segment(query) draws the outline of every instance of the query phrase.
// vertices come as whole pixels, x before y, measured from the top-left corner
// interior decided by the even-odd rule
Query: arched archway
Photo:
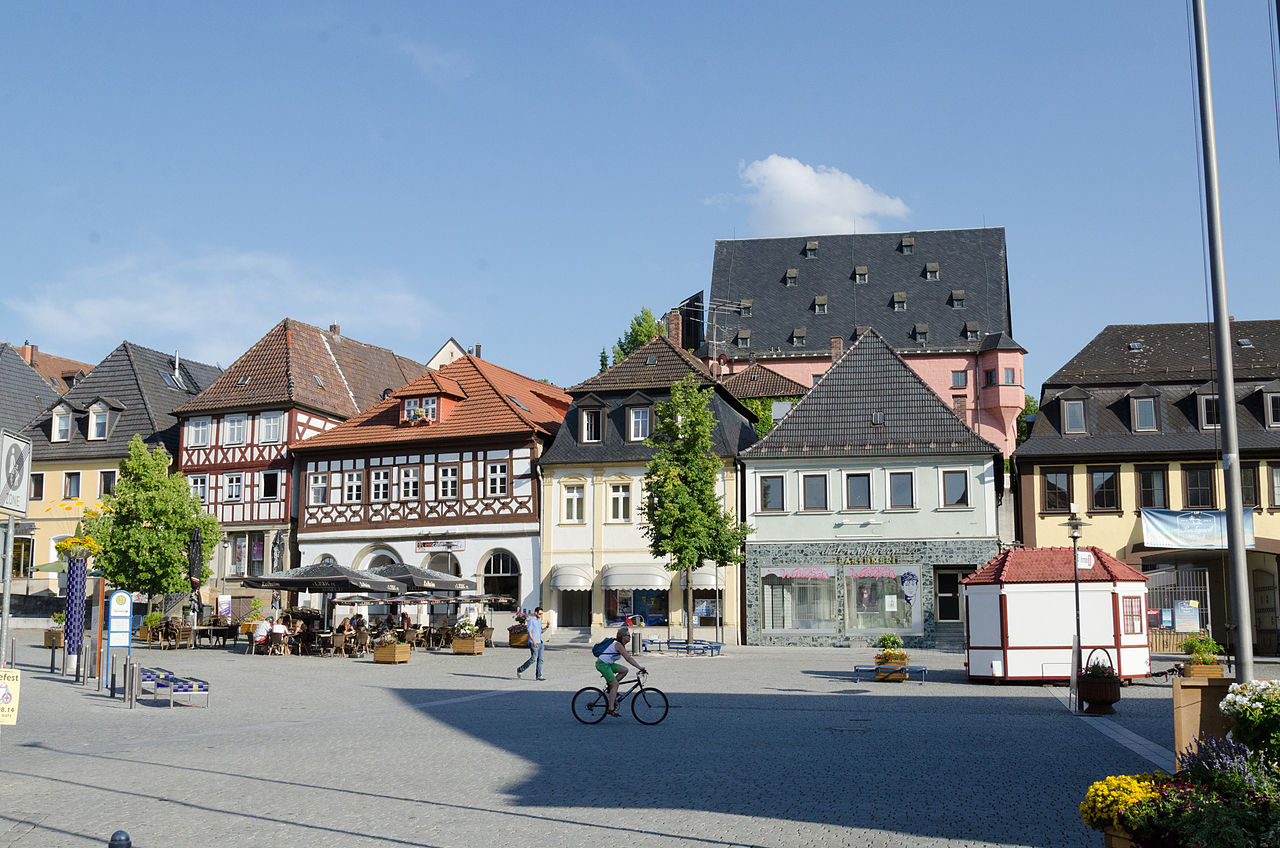
[[[368,561],[368,568],[371,569],[382,566],[396,565],[399,561],[396,558],[385,553],[379,553],[372,556]]]
[[[514,555],[504,549],[495,549],[487,558],[483,566],[481,593],[487,595],[501,595],[510,598],[509,602],[498,602],[490,605],[495,609],[518,609],[520,598],[520,566]]]
[[[353,556],[350,567],[359,570],[367,570],[374,567],[399,563],[403,561],[394,549],[383,543],[375,543],[366,546],[360,550]]]
[[[315,565],[326,565],[330,566],[338,564],[336,558],[332,555],[328,553],[323,553],[316,557],[313,563]]]
[[[456,577],[461,577],[461,566],[457,557],[452,552],[439,552],[431,555],[427,560],[425,564],[426,568]]]

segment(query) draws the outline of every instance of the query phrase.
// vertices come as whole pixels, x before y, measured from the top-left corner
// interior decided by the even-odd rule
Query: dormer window
[[[1086,432],[1085,419],[1085,401],[1081,399],[1068,399],[1062,401],[1063,432],[1070,434],[1082,434]]]
[[[71,411],[64,407],[60,407],[53,414],[51,428],[51,442],[65,442],[69,441],[71,429]]]
[[[1219,429],[1219,425],[1218,394],[1201,394],[1199,398],[1199,408],[1201,429]]]
[[[603,427],[603,411],[598,408],[581,410],[581,441],[585,443],[602,443]]]
[[[738,348],[749,348],[751,340],[751,329],[740,329],[737,332],[736,343]]]
[[[751,317],[752,315],[753,299],[744,299],[740,301],[739,310],[741,317]]]
[[[1156,431],[1156,411],[1155,398],[1151,397],[1131,398],[1133,422],[1134,430],[1140,432]]]
[[[784,284],[789,287],[793,287],[797,285],[798,273],[798,269],[791,268],[793,269],[787,269],[784,279]]]
[[[818,254],[818,242],[816,241],[807,241],[805,248],[804,255],[806,259],[816,259]]]
[[[966,294],[965,290],[959,289],[951,290],[951,305],[953,309],[961,309],[965,308],[965,304]]]
[[[1280,393],[1266,393],[1264,396],[1264,404],[1266,423],[1267,428],[1276,428],[1280,427]]]
[[[88,439],[93,440],[106,440],[108,429],[108,412],[104,405],[96,404],[90,408],[89,417],[89,424]]]
[[[871,424],[874,426],[881,426],[885,425],[885,413],[882,411],[873,411],[871,417]]]
[[[805,346],[806,342],[806,328],[802,327],[793,329],[791,339],[792,345],[796,347]]]
[[[813,307],[815,314],[827,314],[828,298],[826,295],[820,295],[815,297]]]
[[[902,238],[899,249],[903,255],[913,255],[915,239],[909,236]]]
[[[916,323],[914,326],[914,333],[915,339],[918,343],[923,344],[928,342],[929,328],[928,323]]]
[[[629,433],[629,440],[635,442],[641,442],[648,438],[650,434],[651,410],[647,407],[632,407],[628,409]]]
[[[904,291],[894,292],[892,306],[894,311],[905,312],[907,305],[907,292]]]
[[[978,321],[965,322],[964,331],[964,336],[966,341],[979,341],[980,337],[980,330]]]
[[[855,284],[866,284],[869,280],[869,270],[868,266],[856,266],[854,272],[854,280]]]
[[[940,279],[940,272],[939,263],[934,262],[926,263],[925,270],[925,279],[929,281],[936,281]]]
[[[420,398],[406,398],[403,403],[404,415],[403,421],[411,422],[432,422],[436,420],[438,408],[438,399],[434,396]]]

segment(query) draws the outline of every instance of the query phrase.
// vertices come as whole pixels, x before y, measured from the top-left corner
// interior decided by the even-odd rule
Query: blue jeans
[[[536,661],[536,677],[540,680],[543,676],[543,651],[544,643],[540,642],[535,646],[531,640],[529,644],[530,654],[530,658],[518,668],[518,672],[523,673]]]

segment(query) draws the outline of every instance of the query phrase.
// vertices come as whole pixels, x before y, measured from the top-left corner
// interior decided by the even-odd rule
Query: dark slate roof
[[[27,342],[21,346],[11,345],[59,394],[64,393],[92,369],[92,364],[50,354]]]
[[[0,427],[17,433],[30,423],[58,397],[59,393],[9,344],[0,342]]]
[[[139,433],[149,446],[163,445],[172,457],[177,455],[179,427],[173,410],[210,385],[222,372],[219,368],[188,360],[179,360],[178,371],[181,387],[168,386],[164,375],[173,375],[175,366],[174,356],[124,341],[63,397],[74,410],[70,441],[54,443],[49,440],[54,403],[22,432],[33,441],[34,461],[97,459],[125,456],[130,438]],[[88,406],[98,399],[109,399],[108,436],[104,441],[87,440]]]
[[[645,463],[653,456],[653,449],[642,443],[628,441],[627,403],[670,401],[670,386],[692,373],[701,383],[714,389],[710,405],[716,424],[712,434],[712,450],[720,457],[734,457],[758,438],[753,425],[755,416],[710,375],[705,365],[660,336],[652,340],[606,371],[570,389],[574,400],[553,443],[540,460],[543,465],[585,464],[606,462]],[[603,439],[600,443],[580,444],[579,437],[581,418],[579,411],[584,406],[602,406],[606,409]]]
[[[400,356],[387,349],[353,340],[332,329],[327,331],[286,317],[232,364],[206,391],[182,406],[178,413],[184,416],[214,411],[236,411],[284,406],[301,406],[346,419],[380,402],[385,389],[396,390],[425,373],[427,367]]]
[[[1200,428],[1198,393],[1215,393],[1211,332],[1207,324],[1109,325],[1043,385],[1040,409],[1028,440],[1015,451],[1016,458],[1141,456],[1150,459],[1199,454],[1210,457],[1220,451],[1221,433]],[[1280,428],[1266,427],[1265,395],[1278,390],[1272,384],[1280,374],[1280,321],[1244,321],[1232,323],[1237,423],[1241,455],[1273,454],[1280,449]],[[1156,432],[1135,432],[1131,418],[1132,397],[1156,397]],[[1085,434],[1062,433],[1062,403],[1063,398],[1085,399]],[[1253,342],[1245,348],[1233,342],[1242,338]]]
[[[916,456],[996,454],[999,449],[970,429],[942,399],[936,395],[874,329],[861,336],[772,430],[761,440],[744,452],[744,458],[765,458],[833,456]],[[873,424],[875,412],[884,413],[884,424]]]
[[[1002,332],[1012,337],[1004,228],[978,229],[716,241],[711,291],[711,302],[737,304],[752,300],[749,318],[732,309],[718,309],[708,321],[708,339],[697,355],[711,358],[724,353],[728,358],[810,356],[828,349],[833,336],[850,342],[859,326],[872,327],[898,351],[978,350],[986,334]],[[739,328],[751,331],[750,348],[740,348],[735,344]],[[920,344],[914,332],[917,324],[929,325],[928,343]],[[978,340],[969,342],[964,331],[970,322],[977,322]],[[806,345],[798,347],[791,343],[797,328],[805,329]],[[827,297],[826,314],[817,314],[813,305],[816,297]],[[898,293],[905,293],[906,311],[894,311],[893,302]],[[926,281],[926,266],[936,262],[939,279]],[[915,239],[912,254],[904,255],[901,245],[904,237]],[[817,258],[805,258],[806,243],[817,241]],[[855,283],[855,274],[865,266],[868,283]],[[784,285],[789,270],[796,271],[795,286]],[[964,308],[953,308],[956,293],[962,295]]]
[[[807,393],[808,387],[756,362],[746,369],[736,373],[723,380],[723,384],[727,390],[737,398],[769,398],[800,397]]]

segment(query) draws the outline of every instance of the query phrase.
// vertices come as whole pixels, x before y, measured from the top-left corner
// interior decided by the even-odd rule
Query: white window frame
[[[779,473],[771,474],[759,474],[757,481],[757,511],[772,514],[782,513],[786,511],[786,494],[785,475]],[[764,480],[776,480],[781,495],[779,505],[776,509],[766,506],[764,496]]]
[[[276,470],[270,470],[261,473],[261,479],[258,490],[257,500],[262,501],[272,501],[281,500],[284,494],[283,489],[283,472]],[[273,478],[275,482],[275,494],[271,495],[267,494],[267,486],[266,481]]]
[[[1269,428],[1273,428],[1280,427],[1280,393],[1266,393],[1264,396],[1264,405],[1266,425]]]
[[[1220,423],[1218,420],[1218,394],[1207,394],[1199,396],[1199,410],[1201,429],[1206,430],[1220,429]],[[1210,420],[1210,414],[1212,414],[1212,423]]]
[[[953,510],[973,509],[972,476],[968,468],[940,468],[938,472],[939,498],[940,509]],[[947,504],[946,482],[949,475],[963,475],[965,487],[964,492],[965,498],[963,504]]]
[[[1087,432],[1085,401],[1081,399],[1067,399],[1062,401],[1062,433],[1067,434],[1081,434]],[[1079,427],[1073,427],[1071,423],[1072,409],[1079,409]]]
[[[420,398],[407,398],[403,401],[402,408],[402,419],[406,421],[412,420],[414,416],[413,413],[422,406]]]
[[[873,474],[868,470],[861,471],[846,471],[843,476],[844,485],[843,498],[844,509],[848,511],[863,512],[871,511],[874,506],[873,481]],[[854,477],[862,477],[867,479],[867,496],[868,504],[864,507],[851,505],[849,497],[849,480]]]
[[[488,497],[505,497],[509,491],[508,470],[508,463],[504,461],[491,461],[486,463],[486,492]]]
[[[1003,369],[1004,385],[1018,385],[1016,368],[1012,367],[1006,367]]]
[[[343,504],[363,503],[364,481],[364,473],[362,469],[343,471]]]
[[[917,489],[915,479],[916,475],[914,470],[891,470],[886,475],[886,509],[892,511],[902,511],[913,510],[917,508]],[[908,477],[911,485],[911,504],[906,506],[893,504],[893,484],[895,477]]]
[[[642,442],[649,437],[651,430],[651,408],[646,406],[628,408],[628,425],[629,440],[633,442]]]
[[[57,410],[52,414],[50,442],[61,443],[69,442],[72,426],[72,420],[71,412],[64,407]]]
[[[258,443],[263,444],[279,444],[283,438],[283,412],[277,411],[270,411],[259,414],[259,434]]]
[[[222,444],[229,446],[237,446],[246,444],[247,434],[247,416],[243,414],[227,415],[223,420],[223,435]]]
[[[105,406],[95,404],[90,408],[89,415],[89,423],[87,439],[92,441],[105,440],[108,433],[108,411]],[[98,434],[99,423],[101,426],[101,435]]]
[[[802,512],[826,512],[830,511],[829,475],[825,472],[817,473],[802,473],[800,481],[800,508]],[[823,484],[822,489],[822,504],[811,506],[808,500],[808,487],[806,482],[810,479],[821,479]]]
[[[81,471],[68,471],[63,473],[63,500],[77,499],[81,497],[82,489]],[[74,484],[75,494],[71,493],[73,479]]]
[[[329,498],[329,474],[325,472],[309,473],[308,488],[308,504],[315,506],[323,506],[328,504]]]
[[[580,482],[563,483],[563,494],[562,523],[577,524],[585,524],[585,484]]]
[[[460,468],[456,465],[444,465],[438,467],[437,500],[458,500],[459,494]]]
[[[188,483],[191,493],[199,498],[201,504],[207,504],[208,488],[208,484],[207,475],[201,474],[188,476]]]
[[[44,501],[44,486],[45,476],[44,472],[31,472],[29,476],[29,500],[34,501]],[[38,497],[36,491],[37,487],[39,491]]]
[[[225,503],[234,503],[243,502],[244,497],[243,476],[243,472],[224,473],[222,481],[222,496],[221,501]]]
[[[390,501],[391,485],[391,468],[376,468],[370,470],[370,502],[386,502]]]
[[[629,481],[625,483],[609,483],[609,496],[610,506],[609,519],[610,523],[631,523],[632,519],[631,503],[632,499],[632,485]]]
[[[1155,397],[1131,398],[1131,412],[1134,432],[1154,432],[1158,430],[1158,417]],[[1142,426],[1140,411],[1144,404],[1150,404],[1151,426]]]
[[[595,407],[580,410],[580,438],[583,444],[597,444],[603,442],[603,436],[605,415],[602,408]],[[595,438],[589,438],[588,422],[591,418],[597,422]]]
[[[399,469],[400,501],[417,501],[420,496],[420,475],[418,466],[410,466]]]
[[[99,479],[98,492],[100,498],[112,494],[119,481],[118,475],[118,471],[114,469],[99,470]],[[105,482],[109,475],[112,483],[108,492]]]
[[[192,448],[209,446],[210,428],[210,418],[206,416],[204,417],[193,418],[188,421],[188,428],[187,432],[188,438],[187,446]]]

